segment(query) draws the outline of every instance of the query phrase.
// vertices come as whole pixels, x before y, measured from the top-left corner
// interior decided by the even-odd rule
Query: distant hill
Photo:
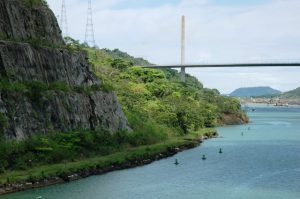
[[[239,88],[233,91],[230,95],[230,96],[239,97],[250,97],[263,96],[268,95],[281,94],[281,91],[274,89],[270,87],[245,87],[243,88]]]
[[[289,99],[293,99],[300,98],[300,87],[299,87],[295,89],[287,92],[282,93],[280,96],[280,98]]]

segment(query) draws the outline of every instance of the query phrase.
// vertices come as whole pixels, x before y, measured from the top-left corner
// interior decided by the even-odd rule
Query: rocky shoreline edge
[[[167,151],[164,151],[160,153],[154,154],[150,157],[144,158],[132,159],[120,164],[113,164],[109,166],[100,168],[87,168],[77,172],[63,175],[46,178],[42,180],[34,181],[30,181],[15,183],[0,185],[0,195],[10,194],[11,193],[23,191],[35,188],[39,188],[57,184],[69,182],[85,178],[90,176],[97,175],[101,175],[109,172],[126,169],[133,168],[146,165],[151,163],[155,161],[171,157],[180,152],[197,147],[205,140],[213,138],[217,138],[218,136],[217,132],[215,132],[209,136],[204,136],[191,140],[187,143],[174,147],[170,147]]]

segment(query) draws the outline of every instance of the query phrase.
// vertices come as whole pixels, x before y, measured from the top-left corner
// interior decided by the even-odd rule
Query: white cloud
[[[300,29],[298,24],[300,20],[300,0],[274,0],[267,3],[256,5],[219,5],[210,0],[181,0],[178,4],[171,3],[153,7],[132,7],[128,6],[124,9],[115,7],[128,1],[124,0],[102,0],[100,1],[93,1],[95,34],[98,46],[108,48],[118,48],[136,56],[143,57],[157,64],[174,64],[180,62],[180,17],[183,13],[187,19],[187,63],[212,62],[224,62],[274,60],[288,60],[300,57]],[[268,85],[285,90],[300,86],[300,79],[296,76],[300,73],[300,69],[290,68],[284,72],[280,69],[269,69],[247,69],[247,74],[240,74],[246,69],[227,69],[230,73],[218,72],[217,68],[214,72],[205,72],[206,69],[190,69],[192,75],[196,75],[208,87],[215,87],[226,93],[239,86]],[[87,1],[79,0],[67,1],[69,30],[71,36],[84,41]],[[56,15],[60,15],[60,0],[47,0]]]

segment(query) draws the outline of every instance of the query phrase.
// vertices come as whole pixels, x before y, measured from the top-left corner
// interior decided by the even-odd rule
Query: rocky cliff
[[[56,19],[53,13],[45,4],[42,0],[0,0],[0,36],[6,38],[12,38],[16,40],[37,40],[37,39],[54,44],[63,44],[64,42],[61,36],[61,32]]]
[[[58,24],[54,15],[50,9],[41,1],[37,0],[33,1],[29,0],[0,0],[0,133],[8,138],[23,139],[33,134],[55,132],[65,132],[82,129],[89,130],[103,129],[113,132],[120,130],[126,130],[130,129],[126,118],[119,104],[115,94],[103,88],[101,81],[93,73],[86,53],[81,51],[72,51],[65,48]]]

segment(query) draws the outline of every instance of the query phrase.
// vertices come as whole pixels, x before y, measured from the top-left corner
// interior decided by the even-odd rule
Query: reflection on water
[[[45,199],[135,199],[172,199],[176,198],[197,199],[201,198],[212,199],[300,199],[300,109],[296,107],[273,107],[261,106],[255,108],[256,112],[249,112],[252,122],[246,125],[225,127],[219,128],[219,132],[223,138],[214,139],[206,142],[200,147],[180,153],[173,157],[155,162],[149,165],[137,168],[114,172],[100,176],[96,176],[66,184],[53,186],[0,197],[0,199],[33,199],[40,195]],[[176,157],[181,163],[177,166],[173,164]],[[202,155],[206,156],[206,160],[202,161]],[[222,155],[218,152],[222,148]]]

